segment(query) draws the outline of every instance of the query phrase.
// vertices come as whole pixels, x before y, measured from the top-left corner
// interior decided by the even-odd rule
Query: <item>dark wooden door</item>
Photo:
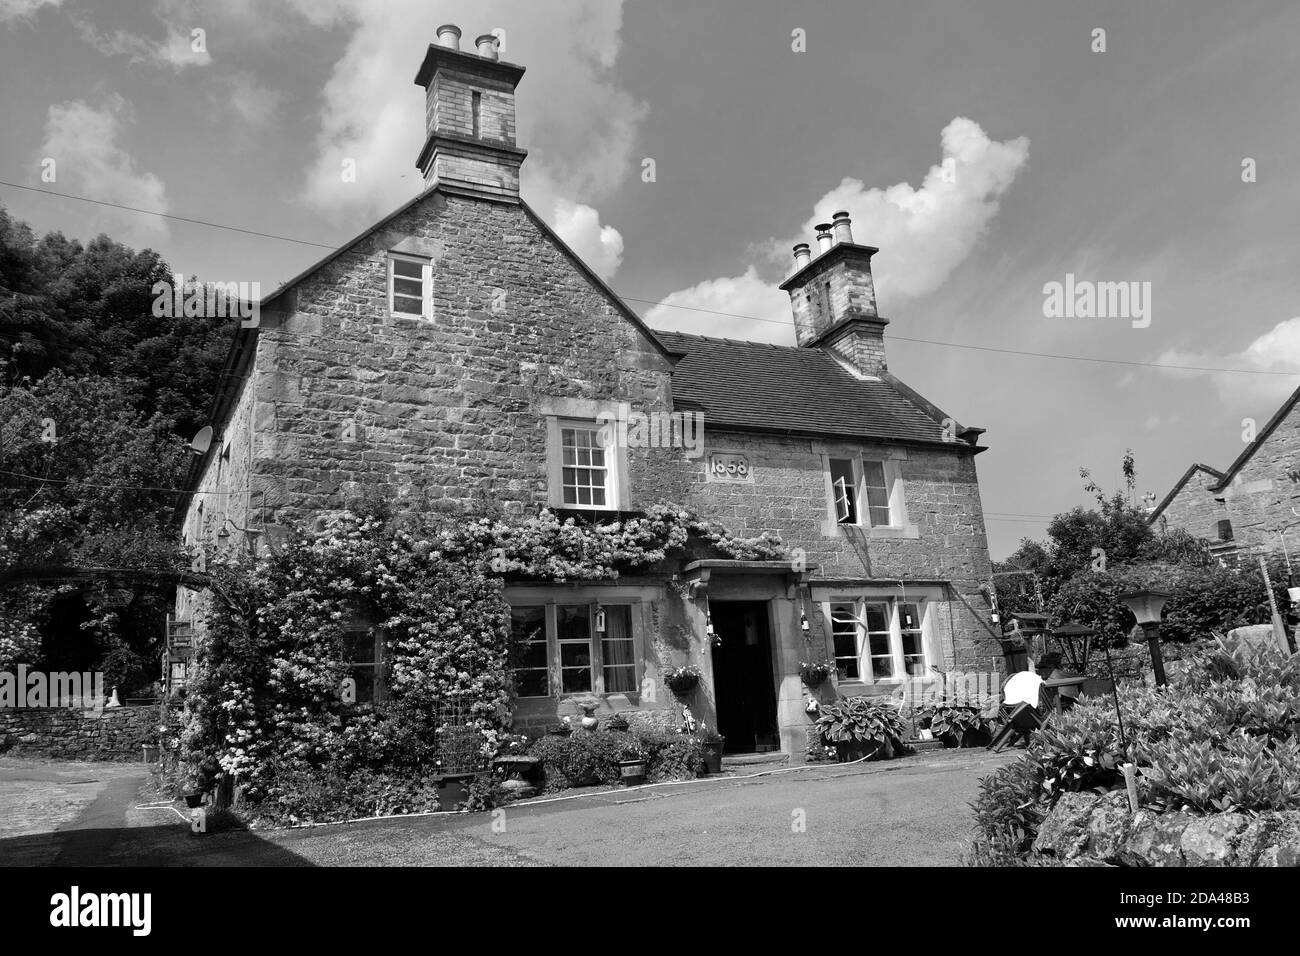
[[[726,738],[725,751],[735,753],[754,752],[759,745],[770,746],[777,740],[775,689],[772,672],[772,647],[768,624],[767,605],[763,602],[730,602],[714,601],[710,606],[715,633],[721,640],[712,647],[715,700],[717,709],[718,732]]]

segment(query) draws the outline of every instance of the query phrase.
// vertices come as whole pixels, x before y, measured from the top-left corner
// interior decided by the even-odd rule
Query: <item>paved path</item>
[[[955,865],[970,833],[970,807],[979,777],[1015,757],[974,750],[932,752],[894,761],[850,766],[824,765],[751,777],[718,778],[647,788],[566,794],[563,798],[512,805],[495,814],[435,815],[294,830],[218,833],[194,837],[180,818],[167,811],[128,809],[128,777],[106,787],[82,810],[72,827],[56,834],[59,862],[113,865],[668,865]],[[46,846],[45,859],[14,859],[27,838],[0,840],[0,861],[39,863],[52,861]]]
[[[138,794],[149,778],[148,769],[145,765],[93,762],[53,761],[30,758],[0,758],[0,864],[42,865],[47,864],[92,865],[104,854],[127,825],[128,809],[136,803]]]

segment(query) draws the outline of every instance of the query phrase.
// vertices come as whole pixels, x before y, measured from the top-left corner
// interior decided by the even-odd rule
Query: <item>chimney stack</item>
[[[439,44],[445,48],[458,51],[460,38],[462,34],[460,28],[452,24],[445,24],[438,27],[436,32]]]
[[[426,139],[417,161],[427,186],[437,185],[447,190],[511,202],[519,201],[519,170],[527,152],[516,145],[515,91],[525,68],[499,60],[497,37],[488,34],[477,37],[475,50],[460,50],[461,29],[452,23],[437,27],[438,42],[429,46],[414,82],[426,89]]]
[[[816,225],[819,250],[817,258],[811,258],[808,243],[795,245],[795,272],[780,287],[790,295],[797,342],[800,347],[821,349],[833,354],[865,377],[879,377],[886,367],[883,332],[888,321],[877,314],[871,259],[878,249],[853,242],[849,213],[840,210],[833,215],[833,224],[825,223]]]
[[[833,244],[831,228],[831,224],[827,223],[815,225],[817,231],[816,238],[819,248],[819,255],[828,251]]]
[[[833,214],[833,218],[834,238],[836,243],[852,243],[853,239],[851,229],[851,220],[848,211],[840,211]]]

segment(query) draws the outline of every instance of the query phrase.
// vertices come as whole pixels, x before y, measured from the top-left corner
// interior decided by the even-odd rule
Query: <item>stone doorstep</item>
[[[928,740],[920,739],[914,739],[906,742],[908,746],[916,752],[923,752],[946,749],[943,741],[939,739],[932,739]],[[969,749],[977,749],[975,748],[966,748]]]
[[[732,768],[746,767],[762,765],[775,765],[788,763],[790,759],[788,754],[778,751],[762,752],[724,755],[722,759],[722,768],[724,772]]]

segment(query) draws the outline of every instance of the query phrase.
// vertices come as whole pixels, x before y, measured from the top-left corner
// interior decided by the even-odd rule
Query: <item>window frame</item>
[[[545,649],[543,667],[511,667],[510,672],[514,685],[518,690],[519,684],[514,675],[520,671],[532,671],[541,670],[544,678],[545,693],[541,695],[515,693],[516,698],[522,700],[545,699],[553,696],[553,682],[547,608],[545,604],[530,604],[521,602],[510,606],[511,618],[511,637],[512,645],[516,640],[514,632],[514,611],[526,609],[540,609],[542,613],[540,641],[534,639],[525,643],[532,644],[541,643]]]
[[[642,649],[642,637],[637,609],[641,603],[641,599],[620,595],[592,599],[589,595],[576,594],[542,598],[522,594],[513,601],[506,600],[511,609],[545,607],[544,631],[547,648],[547,695],[543,697],[515,695],[517,701],[561,700],[590,694],[602,697],[617,695],[640,696],[645,664]],[[563,671],[576,669],[563,663],[562,645],[584,643],[576,640],[561,640],[559,636],[559,611],[560,607],[586,607],[588,614],[588,663],[586,667],[591,685],[589,690],[564,690]],[[605,643],[608,632],[608,614],[611,609],[627,607],[628,635],[626,639],[632,646],[633,689],[629,690],[608,690],[606,678],[606,667],[628,666],[606,663]],[[606,611],[606,631],[596,631],[600,609]]]
[[[834,654],[837,682],[869,685],[901,683],[911,678],[928,676],[933,670],[929,608],[934,602],[926,596],[880,595],[834,596],[823,602],[823,613],[831,623],[832,653],[834,649],[835,608],[852,605],[855,623],[858,678],[840,675],[838,662],[844,655]],[[891,675],[877,677],[877,656],[871,652],[870,635],[888,633]],[[919,674],[909,672],[907,665],[909,655],[905,653],[903,635],[905,631],[918,635],[921,669]],[[866,608],[872,605],[884,607],[887,631],[867,630]],[[903,622],[903,607],[915,607],[918,619],[914,627],[906,627]]]
[[[903,476],[894,455],[887,454],[871,455],[823,452],[825,480],[828,493],[828,527],[858,526],[869,532],[883,532],[896,535],[914,530],[907,524],[903,493]],[[887,524],[874,523],[871,519],[872,508],[882,507],[871,505],[867,487],[866,462],[880,467],[889,515]],[[853,520],[844,520],[841,492],[850,492],[846,484],[835,477],[835,463],[847,463],[852,476],[851,498],[849,502],[853,510]]]
[[[387,299],[389,316],[395,318],[418,319],[433,320],[433,293],[432,260],[428,257],[390,251],[387,255]],[[414,279],[409,276],[397,276],[394,265],[399,261],[415,264],[421,267],[421,313],[400,312],[395,309],[395,299],[397,295],[395,285],[395,278]],[[403,293],[403,298],[411,298]]]
[[[348,668],[348,675],[356,681],[357,689],[356,700],[352,702],[352,706],[372,706],[382,702],[387,698],[384,676],[384,642],[382,632],[376,627],[354,622],[343,629],[342,635],[345,640],[355,635],[366,635],[372,643],[372,661],[365,662],[344,661]],[[371,693],[369,700],[363,700],[360,690],[362,685],[356,672],[362,669],[369,669]]]
[[[627,493],[624,477],[626,470],[624,449],[619,446],[616,439],[613,443],[593,446],[600,447],[604,454],[605,490],[605,505],[570,503],[565,500],[564,470],[569,466],[564,463],[564,447],[563,434],[566,429],[578,429],[593,432],[598,440],[602,433],[608,435],[609,428],[596,419],[550,416],[548,420],[548,439],[547,458],[551,506],[563,509],[601,512],[621,510],[625,505]]]

